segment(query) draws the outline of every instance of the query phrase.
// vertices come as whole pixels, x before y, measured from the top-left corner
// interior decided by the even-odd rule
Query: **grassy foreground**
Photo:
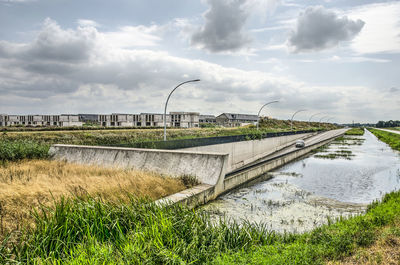
[[[380,140],[388,144],[394,149],[400,151],[400,134],[391,133],[386,131],[382,131],[377,129],[373,129],[371,128],[367,130],[371,131],[379,140]]]
[[[47,208],[43,207],[40,211],[34,213],[35,226],[26,229],[16,241],[0,243],[0,263],[19,262],[30,264],[321,264],[329,261],[344,260],[361,249],[373,245],[382,238],[383,229],[394,231],[391,235],[393,240],[400,239],[400,192],[393,192],[384,196],[381,202],[371,203],[365,215],[355,217],[318,228],[308,233],[300,234],[278,234],[267,230],[264,226],[229,224],[223,221],[217,224],[213,224],[206,213],[187,209],[178,205],[162,207],[147,200],[142,200],[131,197],[129,202],[109,202],[92,198],[70,198],[58,200],[53,207]]]
[[[25,160],[18,162],[10,162],[0,165],[0,241],[10,231],[21,231],[21,227],[25,224],[32,224],[34,219],[30,214],[30,210],[43,206],[48,206],[62,197],[75,196],[85,196],[89,194],[100,197],[107,201],[129,200],[127,194],[148,198],[154,200],[183,190],[190,186],[181,179],[172,178],[155,173],[136,170],[127,170],[111,168],[104,168],[96,166],[80,165],[58,161],[38,160]]]
[[[362,128],[353,128],[349,130],[344,134],[347,135],[356,135],[360,136],[364,134],[364,129]]]

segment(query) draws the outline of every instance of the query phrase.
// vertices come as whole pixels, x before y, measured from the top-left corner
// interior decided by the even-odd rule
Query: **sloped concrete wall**
[[[284,136],[267,138],[259,140],[253,140],[220,144],[203,146],[180,149],[179,150],[199,152],[210,152],[225,153],[229,154],[228,163],[227,162],[226,174],[245,165],[275,152],[294,143],[296,140],[305,138],[313,135],[316,133],[304,133],[306,134],[301,134]]]
[[[201,183],[212,185],[219,187],[223,185],[223,181],[225,174],[225,168],[229,154],[220,154],[214,153],[168,150],[160,150],[113,147],[91,146],[65,145],[56,144],[50,147],[50,154],[53,159],[82,164],[86,164],[122,168],[131,168],[156,172],[174,177],[185,175],[195,176]]]

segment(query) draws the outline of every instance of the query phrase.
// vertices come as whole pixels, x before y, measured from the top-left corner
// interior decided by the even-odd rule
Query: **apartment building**
[[[59,115],[14,115],[0,114],[0,126],[16,126],[20,125],[25,126],[58,126],[62,127],[77,126],[82,126],[83,124],[79,119],[78,115],[65,114]]]
[[[171,127],[192,128],[199,127],[199,113],[195,112],[170,112],[171,122]]]
[[[108,115],[98,115],[98,121],[101,126],[108,127],[160,127],[164,126],[164,121],[163,114],[150,113],[132,114],[119,114],[116,113]],[[166,115],[166,122],[168,127],[176,127],[191,128],[199,126],[199,113],[193,112],[172,112]],[[172,123],[170,122],[172,117]]]
[[[14,115],[0,114],[0,126],[58,126],[62,127],[75,126],[81,126],[86,122],[97,124],[106,127],[160,127],[164,126],[164,121],[163,114],[151,113],[131,114],[113,113],[111,114],[84,114],[72,115],[68,114],[56,115]],[[199,127],[199,113],[195,112],[172,112],[166,115],[166,122],[168,127],[177,127],[188,128]]]

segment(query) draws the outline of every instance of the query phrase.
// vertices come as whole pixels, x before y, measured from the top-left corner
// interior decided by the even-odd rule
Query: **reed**
[[[61,197],[76,196],[94,196],[99,197],[106,201],[128,200],[128,196],[146,197],[153,200],[178,192],[190,186],[195,180],[187,176],[185,180],[172,178],[155,173],[136,170],[128,170],[73,164],[60,161],[36,160],[25,160],[18,162],[10,162],[0,167],[0,239],[9,231],[20,231],[24,223],[33,224],[33,217],[30,211],[43,205],[48,206]]]

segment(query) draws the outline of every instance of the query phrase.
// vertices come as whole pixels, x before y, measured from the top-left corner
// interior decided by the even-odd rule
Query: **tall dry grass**
[[[143,197],[148,197],[152,199],[157,199],[177,192],[186,188],[181,179],[175,179],[157,174],[152,172],[146,172],[135,170],[129,170],[106,168],[95,166],[87,166],[67,163],[59,161],[39,160],[25,160],[18,162],[12,162],[6,163],[0,166],[0,238],[10,231],[20,230],[23,224],[31,221],[30,211],[41,204],[46,205],[52,203],[56,199],[62,196],[73,196],[77,195],[82,196],[88,195],[95,196],[100,196],[105,200],[127,199],[128,194]]]

